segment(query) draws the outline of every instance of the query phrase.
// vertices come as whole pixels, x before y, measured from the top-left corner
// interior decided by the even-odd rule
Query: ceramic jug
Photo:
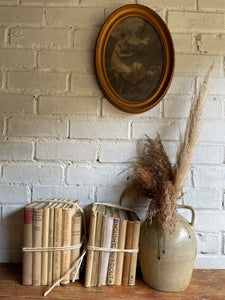
[[[176,207],[190,210],[192,214],[190,223],[178,213],[177,218],[177,222],[175,232],[170,232],[163,234],[160,222],[157,216],[153,218],[151,225],[146,219],[141,228],[140,241],[140,248],[139,253],[140,263],[143,279],[149,286],[158,290],[170,292],[178,292],[187,288],[191,280],[193,268],[196,256],[196,249],[197,247],[195,234],[193,228],[195,216],[195,213],[192,207],[184,205],[179,205]]]

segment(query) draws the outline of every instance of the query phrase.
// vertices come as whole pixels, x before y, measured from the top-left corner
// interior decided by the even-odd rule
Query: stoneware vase
[[[196,249],[197,247],[195,234],[193,229],[195,214],[192,207],[184,205],[178,205],[178,208],[182,208],[190,210],[192,215],[190,224],[185,218],[178,214],[176,228],[174,233],[167,233],[163,235],[160,223],[157,216],[153,220],[151,224],[146,219],[141,228],[139,258],[140,256],[140,263],[143,279],[150,287],[158,290],[170,292],[178,292],[186,289],[189,285],[192,275],[193,268],[196,256]]]

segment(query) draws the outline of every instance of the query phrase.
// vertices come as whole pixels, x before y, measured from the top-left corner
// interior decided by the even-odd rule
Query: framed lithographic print
[[[171,82],[174,68],[174,51],[172,39],[169,31],[166,25],[159,15],[148,7],[141,5],[132,4],[123,6],[112,13],[104,23],[99,33],[96,44],[95,51],[95,69],[98,82],[102,91],[107,99],[116,107],[126,112],[133,113],[141,113],[150,109],[158,103],[164,96]]]

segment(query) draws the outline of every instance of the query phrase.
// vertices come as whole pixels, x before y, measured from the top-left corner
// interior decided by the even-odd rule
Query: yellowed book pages
[[[128,285],[128,281],[130,272],[131,254],[132,253],[126,253],[125,251],[124,256],[124,261],[122,279],[122,284],[126,286]],[[134,228],[134,222],[130,220],[129,216],[128,215],[127,228],[125,245],[125,249],[132,249],[133,238]]]
[[[42,232],[42,247],[48,247],[49,231],[49,207],[50,207],[52,203],[50,202],[48,203],[47,203],[43,209],[43,213]],[[41,271],[41,285],[47,285],[48,279],[48,251],[43,251],[45,252],[42,252]]]
[[[89,249],[88,249],[87,253],[86,268],[85,275],[85,279],[84,286],[86,287],[90,287],[91,285],[91,278],[93,263],[94,251]],[[97,219],[96,212],[93,212],[93,210],[90,217],[89,236],[88,241],[88,245],[93,246],[94,246],[95,235],[96,227],[96,223]],[[93,208],[94,210],[94,207]]]
[[[62,231],[63,229],[62,236],[62,246],[71,246],[71,228],[72,210],[72,206],[68,204],[68,206],[62,209]],[[63,250],[61,256],[62,254],[61,267],[61,276],[63,276],[70,268],[70,258],[71,250]],[[61,285],[64,286],[68,285],[70,281],[70,275],[69,275],[61,281]]]
[[[33,202],[25,207],[24,210],[24,237],[23,246],[26,247],[32,247],[32,234],[33,214],[33,208],[41,203],[39,202]],[[23,265],[22,284],[25,285],[32,285],[32,267],[33,269],[32,256],[33,258],[32,252],[23,252]]]
[[[33,209],[33,247],[41,247],[42,245],[42,223],[43,211],[43,207],[47,203],[40,203],[40,205],[39,205]],[[38,286],[41,285],[41,257],[42,253],[37,251],[33,252],[33,267],[32,282],[34,286]]]
[[[111,244],[111,248],[118,248],[119,227],[120,223],[119,217],[119,213],[118,209],[112,208],[113,224],[112,233]],[[107,279],[107,284],[109,285],[114,285],[116,267],[117,253],[115,252],[111,252],[110,254],[109,261]]]
[[[136,274],[137,262],[138,253],[131,253],[131,258],[130,269],[129,274],[128,285],[135,285]],[[134,221],[134,231],[133,236],[132,249],[138,249],[139,245],[140,227],[140,222],[137,217],[134,213],[131,213],[131,216]]]
[[[118,245],[118,249],[124,249],[125,247],[126,234],[127,226],[127,216],[125,211],[121,209],[119,210],[120,220],[119,230]],[[121,285],[122,283],[123,264],[124,260],[124,252],[119,252],[117,253],[116,268],[114,284],[117,285]]]
[[[95,240],[94,244],[96,247],[100,247],[101,245],[101,238],[102,226],[103,216],[105,212],[105,208],[104,205],[97,205],[97,219],[95,236]],[[99,269],[98,271],[99,265],[99,251],[94,251],[93,264],[91,280],[91,286],[97,286],[98,282],[98,277]]]
[[[76,245],[80,243],[81,242],[82,226],[82,218],[81,213],[82,212],[78,211],[72,216],[72,228],[71,245]],[[75,249],[71,250],[71,266],[73,265],[75,261],[79,258],[80,254],[80,249]],[[77,269],[77,265],[71,273],[70,278],[72,281],[74,277]],[[79,279],[79,270],[75,279]]]
[[[62,243],[62,210],[63,204],[60,204],[54,208],[54,247],[61,247]],[[54,251],[53,258],[53,283],[59,279],[61,275],[61,251]],[[60,286],[59,282],[56,286]]]

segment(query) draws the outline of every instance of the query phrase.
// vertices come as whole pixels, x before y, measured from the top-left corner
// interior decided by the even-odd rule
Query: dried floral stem
[[[195,98],[191,106],[189,118],[187,123],[183,141],[180,146],[179,150],[177,154],[177,158],[174,172],[175,172],[174,180],[173,184],[174,184],[176,198],[180,192],[181,192],[185,178],[189,169],[192,157],[197,143],[201,128],[207,98],[206,93],[210,76],[214,67],[214,62],[210,67],[207,73],[202,86],[199,91],[198,95]]]
[[[177,156],[177,160],[173,169],[172,166],[163,146],[159,135],[153,140],[147,136],[146,140],[139,143],[140,161],[132,164],[135,170],[135,172],[131,175],[132,181],[124,190],[120,198],[120,203],[123,198],[128,197],[135,200],[142,200],[151,199],[146,217],[151,223],[153,217],[157,214],[159,215],[159,219],[164,233],[175,230],[177,219],[177,210],[176,203],[182,191],[183,183],[189,168],[193,154],[200,132],[206,101],[206,94],[208,82],[214,66],[214,62],[208,71],[202,86],[199,91],[192,104],[189,117],[187,123],[183,141],[180,146]]]

